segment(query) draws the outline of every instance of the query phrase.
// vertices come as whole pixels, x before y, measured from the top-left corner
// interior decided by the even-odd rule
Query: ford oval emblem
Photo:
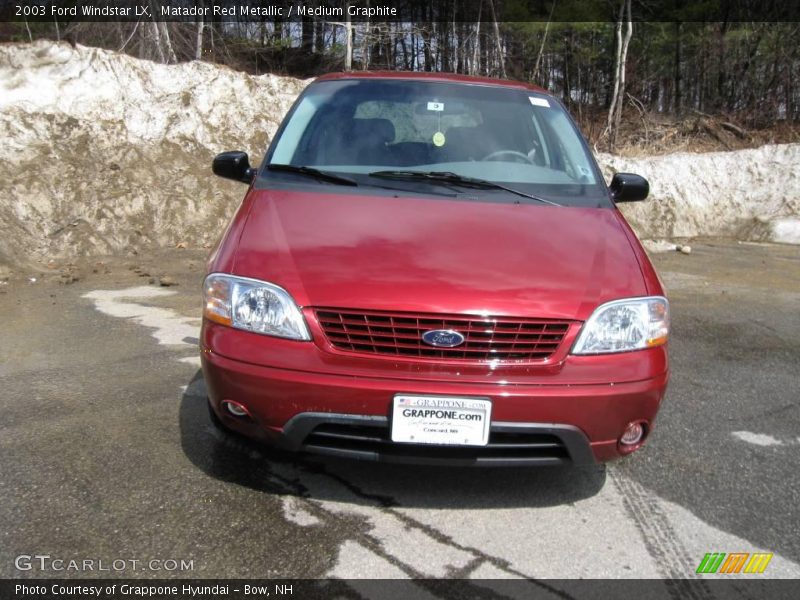
[[[432,346],[450,348],[458,346],[464,343],[465,339],[464,335],[454,330],[432,330],[424,332],[421,339],[427,344]]]

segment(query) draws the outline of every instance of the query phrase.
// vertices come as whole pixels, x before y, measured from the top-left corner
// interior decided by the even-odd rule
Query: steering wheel
[[[499,150],[491,153],[482,158],[481,161],[492,161],[497,159],[502,156],[507,156],[515,158],[520,159],[526,163],[531,164],[535,164],[531,158],[527,155],[521,152],[513,150]]]

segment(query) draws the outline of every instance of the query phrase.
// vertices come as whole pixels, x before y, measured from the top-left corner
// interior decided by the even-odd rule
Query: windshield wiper
[[[287,164],[274,164],[267,164],[267,169],[273,171],[286,172],[299,174],[315,178],[321,181],[342,185],[355,186],[359,184],[353,179],[317,169],[312,167]]]
[[[538,196],[534,195],[487,180],[463,176],[452,172],[428,171],[420,171],[388,170],[371,172],[369,176],[381,178],[416,181],[428,181],[439,183],[478,188],[503,190],[516,195],[553,206],[564,206],[557,203]]]

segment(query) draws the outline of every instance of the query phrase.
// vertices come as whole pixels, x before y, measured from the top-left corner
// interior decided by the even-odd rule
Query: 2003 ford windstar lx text
[[[651,432],[668,380],[669,309],[658,275],[615,203],[645,199],[649,184],[637,175],[617,174],[608,188],[584,140],[561,104],[542,89],[519,83],[441,74],[350,73],[324,76],[306,88],[281,125],[260,168],[252,169],[244,152],[225,152],[214,159],[214,173],[250,184],[246,196],[210,258],[205,282],[201,356],[213,418],[224,427],[287,449],[374,460],[473,465],[586,464],[610,459],[639,449]]]

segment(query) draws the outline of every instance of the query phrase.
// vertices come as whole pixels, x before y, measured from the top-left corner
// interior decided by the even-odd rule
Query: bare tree
[[[616,144],[617,135],[620,123],[625,89],[625,68],[629,43],[632,36],[633,28],[631,16],[631,0],[621,0],[619,17],[616,27],[616,42],[617,47],[612,100],[608,115],[606,131],[610,136],[610,145],[612,152]],[[623,20],[627,15],[625,36],[622,33]]]
[[[150,23],[150,30],[155,45],[156,55],[161,63],[178,63],[176,55],[171,42],[169,30],[165,22],[156,20],[156,17],[159,13],[158,3],[153,0],[151,0],[150,4],[152,19]]]
[[[195,60],[202,60],[203,45],[204,23],[204,19],[202,15],[199,15],[197,22],[197,27],[195,43],[195,51],[194,56]],[[201,0],[199,5],[205,9],[205,3]]]
[[[160,31],[157,23],[154,20],[150,22],[150,27],[149,27],[152,37],[154,41],[154,45],[158,58],[161,63],[165,63],[166,59],[163,50]]]
[[[468,74],[477,75],[479,72],[480,40],[481,12],[482,13],[482,0],[479,6],[475,30],[473,54],[471,69]]]
[[[505,66],[505,57],[502,48],[501,39],[498,22],[497,21],[494,4],[494,0],[488,0],[492,16],[496,46],[501,73],[503,78],[507,77]]]
[[[534,81],[538,81],[539,79],[541,63],[550,25],[557,0],[553,0],[553,2],[548,20],[545,27],[541,44],[537,56],[533,71],[533,77]]]

